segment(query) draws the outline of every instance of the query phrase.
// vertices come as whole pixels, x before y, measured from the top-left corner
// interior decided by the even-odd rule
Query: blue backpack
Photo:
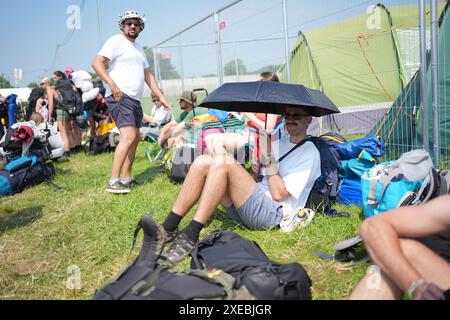
[[[406,203],[410,205],[416,205],[428,201],[431,197],[437,184],[436,179],[437,175],[430,157],[429,153],[423,150],[416,150],[404,154],[396,161],[387,162],[376,166],[364,174],[361,180],[364,209],[364,213],[366,218],[403,206]]]
[[[48,168],[43,160],[34,155],[29,156],[24,156],[16,158],[8,163],[3,170],[0,170],[0,196],[5,196],[15,194],[21,192],[28,187],[41,183],[50,179],[52,175],[52,170]]]
[[[386,146],[384,141],[379,137],[369,135],[369,136],[359,139],[349,141],[339,144],[335,144],[335,149],[339,154],[341,160],[349,160],[359,158],[362,152],[365,151],[369,153],[372,157],[377,158],[384,156],[386,150]]]

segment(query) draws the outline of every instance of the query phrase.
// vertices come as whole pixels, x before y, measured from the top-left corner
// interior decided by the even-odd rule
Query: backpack
[[[0,196],[4,196],[19,193],[31,186],[36,185],[49,180],[52,176],[52,170],[46,166],[45,162],[40,158],[34,155],[26,156],[16,158],[8,163],[3,170],[0,170]]]
[[[175,273],[168,271],[168,267],[164,266],[164,261],[161,256],[162,248],[158,233],[159,226],[146,214],[138,224],[135,230],[133,245],[141,228],[144,233],[143,243],[139,254],[130,266],[113,279],[101,289],[97,290],[93,298],[95,300],[187,300],[202,299],[227,300],[236,299],[240,300],[253,298],[245,288],[235,289],[235,281],[233,277],[220,270],[193,270]]]
[[[89,145],[89,155],[95,155],[100,154],[105,152],[109,152],[113,151],[118,144],[118,140],[119,134],[110,132],[110,133],[105,134],[100,136],[97,136],[90,138]]]
[[[198,156],[197,145],[193,144],[184,144],[175,147],[170,154],[170,156],[166,162],[166,171],[170,179],[174,183],[183,183],[187,175],[192,164]]]
[[[410,205],[417,205],[430,200],[435,190],[437,175],[434,171],[433,164],[429,153],[424,150],[416,150],[404,154],[396,161],[386,162],[376,166],[365,173],[361,179],[364,210],[364,214],[366,218],[397,208],[405,204]]]
[[[67,111],[70,115],[74,116],[78,116],[83,114],[84,108],[81,95],[77,92],[73,90],[73,83],[69,80],[59,80],[56,84],[55,88],[59,94],[59,96],[56,100],[56,108],[58,108]]]
[[[340,180],[339,177],[339,169],[341,165],[341,159],[334,147],[337,145],[346,142],[345,138],[338,134],[332,133],[328,133],[318,137],[312,137],[308,138],[314,143],[320,154],[321,162],[321,176],[316,181],[308,198],[307,207],[333,217],[340,215],[347,215],[344,213],[339,213],[334,209],[332,207],[332,203],[336,200],[339,189]]]
[[[369,136],[359,139],[349,141],[345,141],[345,139],[343,143],[335,144],[334,148],[338,153],[341,160],[349,160],[353,159],[358,158],[363,151],[368,152],[372,157],[377,158],[384,156],[386,150],[386,146],[384,141],[379,137],[373,135],[369,135]]]
[[[25,111],[26,120],[29,120],[33,112],[35,112],[37,100],[44,97],[44,90],[40,88],[34,88],[31,92],[26,104]]]
[[[237,289],[244,285],[250,293],[258,299],[267,300],[311,300],[311,281],[305,269],[299,263],[282,264],[270,261],[266,255],[257,244],[256,242],[250,241],[231,231],[226,231],[216,230],[211,233],[195,247],[191,254],[191,269],[198,269],[202,270],[219,269],[233,276],[236,280],[235,285]]]

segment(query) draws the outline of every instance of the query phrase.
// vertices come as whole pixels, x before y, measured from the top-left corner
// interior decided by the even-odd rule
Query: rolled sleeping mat
[[[85,103],[93,100],[96,99],[99,93],[100,89],[98,88],[93,88],[93,89],[87,92],[83,93],[82,97],[83,103]]]

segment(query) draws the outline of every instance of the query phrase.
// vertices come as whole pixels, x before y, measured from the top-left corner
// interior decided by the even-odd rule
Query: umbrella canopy
[[[315,117],[320,117],[331,114],[340,113],[340,111],[328,97],[320,91],[311,89],[301,85],[263,81],[258,82],[226,83],[214,91],[201,103],[201,107],[218,109],[228,111],[277,114],[283,114],[286,107],[304,107],[306,111]]]

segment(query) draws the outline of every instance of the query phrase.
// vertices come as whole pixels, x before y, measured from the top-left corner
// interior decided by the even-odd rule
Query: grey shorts
[[[233,206],[226,209],[231,218],[241,225],[253,230],[265,230],[273,228],[279,225],[283,217],[282,206],[265,195],[265,194],[257,183],[251,195],[241,207],[237,209]]]
[[[126,126],[132,126],[138,128],[142,127],[143,112],[142,107],[140,101],[131,98],[125,94],[122,94],[122,97],[118,103],[115,99],[113,95],[106,97],[106,102],[111,115],[114,120],[116,125],[119,129]]]

